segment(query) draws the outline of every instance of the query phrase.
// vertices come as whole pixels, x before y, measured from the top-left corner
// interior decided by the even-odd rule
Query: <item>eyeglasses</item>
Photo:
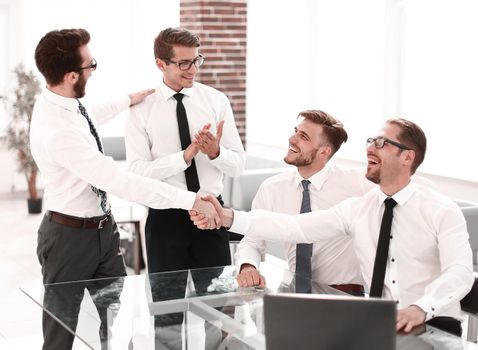
[[[197,69],[200,66],[204,63],[205,57],[201,55],[198,55],[194,60],[190,61],[186,60],[178,62],[166,58],[162,58],[163,60],[174,64],[178,66],[178,68],[182,71],[186,71],[190,69],[193,64],[194,64]]]
[[[411,150],[411,148],[400,143],[389,139],[390,138],[384,137],[378,137],[374,138],[367,138],[366,142],[367,146],[373,143],[374,143],[375,148],[380,149],[384,147],[385,143],[388,143],[393,145],[401,149],[402,150]]]
[[[97,66],[97,61],[93,58],[90,65],[83,67],[81,67],[75,70],[75,71],[80,72],[82,70],[88,69],[92,69],[93,71],[96,70]]]

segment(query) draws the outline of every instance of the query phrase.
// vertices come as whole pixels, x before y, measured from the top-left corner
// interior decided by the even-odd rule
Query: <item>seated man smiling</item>
[[[462,335],[460,301],[472,287],[474,280],[471,249],[465,219],[457,204],[429,187],[411,181],[411,177],[424,159],[426,150],[426,137],[421,128],[413,122],[403,119],[390,119],[375,136],[367,139],[367,179],[380,185],[361,197],[349,198],[327,210],[321,210],[295,216],[256,210],[246,213],[222,208],[209,196],[221,216],[223,224],[233,231],[258,239],[308,243],[334,237],[345,236],[352,237],[365,285],[371,296],[395,300],[398,307],[396,329],[408,332],[424,322],[457,335]],[[198,227],[208,228],[209,220],[191,210],[191,217]]]

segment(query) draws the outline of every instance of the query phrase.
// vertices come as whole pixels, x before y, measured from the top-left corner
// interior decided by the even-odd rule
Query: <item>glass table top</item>
[[[235,280],[236,270],[231,266],[128,276],[124,277],[51,284],[31,289],[21,289],[25,294],[76,336],[76,341],[91,349],[265,349],[263,306],[263,296],[267,293],[294,293],[294,273],[266,262],[261,264],[260,270],[266,281],[266,288],[239,288]],[[477,345],[428,326],[417,335],[397,336],[397,349],[478,349]],[[331,287],[311,282],[312,293],[346,295]],[[101,339],[98,331],[101,327],[104,331]],[[79,310],[73,305],[80,305]]]

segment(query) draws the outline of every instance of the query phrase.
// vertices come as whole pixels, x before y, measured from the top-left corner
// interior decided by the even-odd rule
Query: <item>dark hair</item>
[[[348,137],[347,133],[344,128],[342,123],[325,112],[318,110],[307,110],[299,113],[298,118],[303,117],[308,120],[312,121],[314,123],[322,126],[323,134],[327,141],[330,145],[332,150],[331,154],[329,158],[333,156],[340,148],[343,143],[347,141]]]
[[[88,44],[90,40],[90,35],[86,29],[64,29],[62,30],[54,30],[49,32],[40,39],[35,51],[35,60],[37,68],[45,78],[48,84],[54,86],[60,84],[63,80],[66,73],[74,71],[81,67],[82,59],[79,49],[80,47]]]
[[[155,58],[166,59],[170,59],[174,56],[173,49],[174,46],[195,47],[200,47],[200,40],[197,34],[191,32],[186,29],[182,28],[168,28],[161,31],[155,39],[154,44],[154,52]]]
[[[415,152],[415,158],[413,163],[411,167],[411,174],[414,174],[419,166],[424,160],[427,146],[427,142],[425,134],[419,126],[412,122],[408,120],[401,118],[394,118],[386,121],[387,124],[395,125],[399,127],[401,131],[397,137],[398,141],[402,143],[407,146]]]

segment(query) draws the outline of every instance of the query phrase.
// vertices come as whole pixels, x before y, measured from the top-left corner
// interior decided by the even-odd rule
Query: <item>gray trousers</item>
[[[112,285],[120,283],[121,287],[115,286],[114,290],[120,290],[110,302],[119,302],[119,298],[122,287],[122,279],[109,279],[102,283],[95,283],[93,287],[87,283],[81,284],[66,284],[61,287],[47,285],[53,283],[79,281],[102,278],[126,276],[124,261],[119,248],[119,235],[116,224],[113,218],[101,229],[92,229],[74,228],[62,225],[52,221],[45,215],[39,228],[38,237],[37,255],[42,268],[43,281],[45,285],[44,304],[53,314],[62,314],[62,319],[72,331],[76,331],[77,320],[81,302],[83,298],[84,288],[88,288],[90,294],[95,302],[95,296],[99,291]],[[43,312],[43,330],[44,340],[43,349],[47,350],[62,349],[71,349],[75,337],[47,313]],[[102,348],[106,348],[107,333],[106,324],[106,304],[95,303],[101,320],[100,337],[102,344]]]

